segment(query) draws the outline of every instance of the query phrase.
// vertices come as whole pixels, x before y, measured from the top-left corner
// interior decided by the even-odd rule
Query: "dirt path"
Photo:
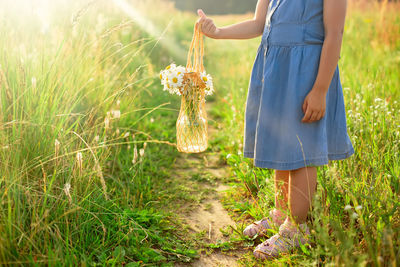
[[[224,232],[230,232],[229,225],[236,225],[220,202],[225,190],[230,187],[223,184],[222,179],[228,175],[228,167],[220,163],[218,154],[211,152],[206,152],[198,154],[181,154],[176,162],[177,176],[182,179],[196,175],[207,178],[199,179],[196,183],[207,192],[201,199],[200,203],[195,205],[190,202],[183,217],[192,232],[203,235],[205,243],[211,244],[220,241],[224,242],[229,240],[229,236],[223,234],[220,229]],[[178,264],[174,266],[238,266],[236,262],[240,256],[237,250],[233,252],[224,252],[216,248],[213,252],[208,254],[204,250],[201,254],[200,258],[196,261],[189,264]],[[209,123],[208,133],[210,141],[216,136],[216,129]],[[211,107],[207,104],[207,111]]]

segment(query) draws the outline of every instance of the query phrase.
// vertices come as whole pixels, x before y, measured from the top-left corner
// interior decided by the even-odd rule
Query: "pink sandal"
[[[259,236],[263,236],[267,234],[268,230],[273,230],[271,229],[277,228],[283,223],[286,217],[286,214],[279,210],[275,209],[274,209],[269,212],[269,218],[264,218],[249,225],[244,229],[243,234],[248,237],[253,238],[257,233]]]
[[[278,257],[282,254],[289,253],[294,249],[301,246],[299,245],[308,243],[310,233],[309,229],[305,223],[297,226],[288,220],[284,220],[286,221],[281,225],[279,229],[279,233],[274,235],[270,238],[257,246],[254,251],[254,257],[261,259],[270,259]]]

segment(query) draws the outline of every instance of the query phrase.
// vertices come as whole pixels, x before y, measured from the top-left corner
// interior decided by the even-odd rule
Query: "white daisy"
[[[165,68],[165,70],[170,71],[172,71],[176,69],[176,64],[173,63],[171,64]]]
[[[207,74],[204,72],[201,73],[201,78],[202,80],[205,84],[206,85],[205,92],[207,95],[211,95],[213,92],[214,91],[212,78],[211,75]]]
[[[182,87],[183,81],[183,74],[182,76],[177,74],[177,72],[173,72],[168,75],[168,81],[170,84],[172,88],[178,88]]]
[[[162,70],[159,75],[160,81],[161,79],[161,84],[164,85],[165,85],[165,84],[167,80],[167,74],[165,70]]]
[[[186,73],[186,68],[182,66],[177,66],[175,69],[177,73],[177,75],[181,76],[182,75],[183,77],[184,73]]]

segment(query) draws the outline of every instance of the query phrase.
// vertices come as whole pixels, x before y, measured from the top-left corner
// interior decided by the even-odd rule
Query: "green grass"
[[[214,182],[209,176],[193,172],[184,183],[176,181],[173,167],[178,154],[174,146],[179,100],[162,92],[157,72],[171,62],[185,64],[185,53],[191,39],[195,14],[178,12],[162,0],[134,4],[165,35],[160,40],[107,1],[92,2],[60,0],[48,5],[50,25],[47,29],[28,4],[24,7],[3,2],[1,8],[0,74],[0,264],[75,265],[171,265],[175,262],[188,262],[197,257],[199,248],[231,250],[247,247],[250,251],[239,260],[243,265],[252,266],[257,263],[251,255],[252,246],[262,240],[247,240],[241,233],[246,224],[265,215],[273,206],[273,184],[272,171],[254,168],[250,160],[242,158],[243,119],[247,86],[259,39],[240,41],[206,40],[205,60],[207,72],[213,75],[216,92],[210,99],[214,121],[210,121],[218,130],[218,136],[210,142],[210,150],[221,155],[231,168],[231,177],[223,179],[233,185],[224,202],[238,222],[234,229],[225,229],[226,234],[231,233],[231,241],[206,245],[197,241],[203,234],[190,235],[181,221],[183,215],[173,212],[188,203],[197,203],[204,193],[196,184]],[[301,252],[273,261],[270,265],[310,265],[317,262],[329,265],[359,266],[393,266],[400,262],[399,163],[400,118],[397,112],[400,107],[400,46],[399,39],[400,19],[394,6],[388,6],[383,16],[379,11],[386,6],[375,5],[374,9],[352,6],[349,11],[340,65],[347,110],[348,128],[356,153],[349,159],[319,169],[318,191],[309,217],[315,244]],[[219,25],[227,25],[252,15],[214,17]],[[346,205],[352,206],[351,210],[343,210]],[[171,47],[179,47],[179,51],[171,51]],[[155,5],[160,7],[153,13]]]
[[[78,265],[82,264],[119,265],[124,262],[136,266],[146,264],[165,264],[176,261],[188,261],[197,256],[197,252],[174,214],[166,210],[175,202],[185,202],[190,196],[190,192],[182,192],[179,184],[173,180],[165,190],[165,181],[171,177],[170,169],[178,153],[172,143],[175,137],[174,126],[179,100],[169,104],[170,97],[160,91],[157,71],[163,64],[155,55],[163,50],[154,51],[158,40],[150,36],[110,3],[98,2],[87,5],[82,1],[60,1],[50,6],[50,24],[47,30],[29,6],[4,5],[4,20],[0,27],[2,35],[0,62],[0,211],[0,264],[21,264],[25,263]],[[135,149],[139,155],[134,163]]]

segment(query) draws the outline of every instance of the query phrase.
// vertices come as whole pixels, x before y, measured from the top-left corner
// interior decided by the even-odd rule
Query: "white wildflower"
[[[143,148],[139,150],[139,153],[140,157],[144,157],[145,152],[145,148],[144,150]]]
[[[350,205],[346,205],[344,209],[346,211],[353,209],[352,208],[352,206]]]
[[[183,83],[183,76],[179,75],[178,75],[176,71],[172,72],[168,75],[168,81],[171,87],[174,89],[182,87]]]
[[[205,91],[206,95],[212,95],[214,90],[213,83],[211,75],[207,74],[205,73],[207,72],[202,72],[201,74],[201,78],[204,83],[205,83],[206,87]]]
[[[351,216],[352,219],[356,219],[360,216],[358,214],[354,212]]]
[[[112,110],[111,113],[113,118],[115,119],[119,119],[121,117],[121,113],[120,110]]]
[[[356,208],[355,206],[355,210],[361,210],[362,208],[361,204],[360,206],[359,204]]]
[[[173,63],[171,64],[168,66],[167,66],[165,70],[170,71],[172,71],[176,69],[176,64]]]
[[[177,66],[175,69],[176,72],[178,76],[182,76],[182,78],[185,72],[186,74],[186,68],[182,66]]]

